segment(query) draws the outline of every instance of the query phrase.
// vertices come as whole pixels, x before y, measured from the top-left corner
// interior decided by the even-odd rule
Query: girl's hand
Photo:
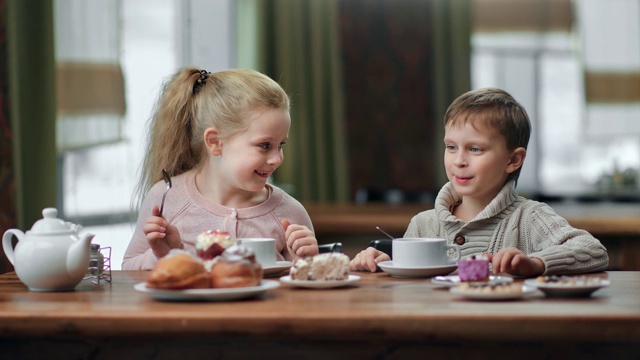
[[[516,276],[529,277],[539,276],[545,272],[545,266],[541,259],[527,256],[520,250],[514,247],[501,249],[497,254],[487,254],[489,260],[492,264],[494,274],[505,273]]]
[[[318,243],[314,233],[307,227],[303,225],[291,224],[289,220],[283,219],[281,223],[285,233],[286,245],[290,255],[294,258],[299,257],[314,256],[319,254]]]
[[[158,206],[154,206],[152,210],[152,216],[149,216],[146,223],[143,227],[143,231],[147,238],[150,247],[156,257],[161,258],[168,254],[169,251],[175,248],[183,248],[179,230],[168,222],[164,217],[159,216],[160,212]]]
[[[349,265],[350,271],[365,271],[376,272],[378,263],[384,261],[389,261],[390,259],[389,255],[372,247],[368,247],[368,248],[362,251],[355,256],[353,260],[350,261]]]

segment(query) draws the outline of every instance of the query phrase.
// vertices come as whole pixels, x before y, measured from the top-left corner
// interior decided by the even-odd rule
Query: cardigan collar
[[[480,221],[488,218],[492,218],[503,211],[517,200],[518,196],[515,186],[515,181],[510,179],[503,187],[493,200],[473,219],[470,222]],[[443,221],[450,222],[464,222],[452,214],[451,209],[462,201],[462,197],[455,191],[452,184],[448,181],[439,192],[434,205],[438,218]]]

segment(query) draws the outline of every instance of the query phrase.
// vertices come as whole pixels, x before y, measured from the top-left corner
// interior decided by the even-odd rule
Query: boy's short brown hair
[[[470,123],[475,127],[484,126],[495,129],[505,138],[508,150],[512,151],[519,147],[527,148],[531,131],[531,124],[527,113],[523,106],[504,90],[496,88],[480,88],[463,94],[454,100],[448,108],[444,117],[444,126],[455,125],[462,125]],[[509,176],[508,180],[517,179],[520,173],[521,167]]]

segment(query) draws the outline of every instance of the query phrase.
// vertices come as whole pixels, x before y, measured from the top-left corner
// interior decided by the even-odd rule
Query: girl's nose
[[[276,151],[278,152],[274,152],[268,157],[267,162],[268,165],[277,166],[279,166],[283,161],[283,155],[281,151]]]

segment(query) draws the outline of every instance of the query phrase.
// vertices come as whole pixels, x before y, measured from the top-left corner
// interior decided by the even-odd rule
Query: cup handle
[[[19,240],[17,241],[22,241],[24,233],[22,231],[15,229],[9,229],[3,234],[2,243],[3,248],[6,256],[10,263],[15,266],[14,250],[12,242],[12,237],[14,236]]]
[[[454,249],[455,253],[455,258],[452,258],[448,261],[453,264],[454,264],[459,260],[460,260],[461,255],[460,248],[458,245],[454,244],[448,244],[447,247],[447,249]]]

